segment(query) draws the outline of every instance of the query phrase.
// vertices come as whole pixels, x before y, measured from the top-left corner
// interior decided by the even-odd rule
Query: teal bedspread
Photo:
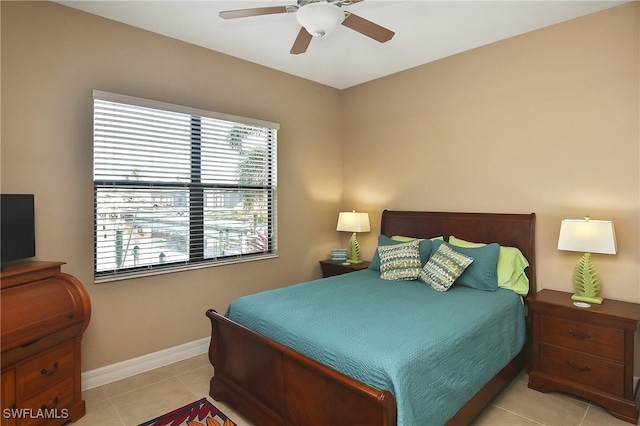
[[[419,281],[387,281],[379,279],[379,271],[364,270],[352,273],[268,291],[240,298],[231,303],[227,315],[232,320],[377,389],[389,390],[396,400],[399,426],[443,425],[456,411],[519,352],[525,341],[524,311],[520,296],[503,288],[491,293],[455,285],[446,293],[436,292]]]

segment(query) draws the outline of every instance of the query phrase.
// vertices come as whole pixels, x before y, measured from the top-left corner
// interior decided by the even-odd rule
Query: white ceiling
[[[93,0],[61,0],[55,2],[220,52],[333,87],[343,89],[500,40],[622,4],[628,1],[564,0],[560,1],[540,0],[536,1],[518,0],[486,1],[368,0],[346,6],[346,10],[394,31],[396,35],[391,41],[381,44],[342,25],[324,39],[313,39],[306,53],[292,56],[289,52],[300,28],[293,13],[224,20],[218,17],[219,11],[278,5],[296,4],[296,0],[221,1],[217,0],[186,1],[124,0],[99,1]]]

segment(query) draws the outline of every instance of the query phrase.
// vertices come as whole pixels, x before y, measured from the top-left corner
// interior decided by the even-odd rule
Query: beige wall
[[[564,218],[580,218],[587,214],[596,219],[612,219],[616,227],[619,251],[616,256],[593,254],[593,260],[604,280],[603,296],[640,303],[639,248],[639,142],[639,6],[636,2],[489,45],[344,91],[345,143],[345,203],[372,213],[372,220],[377,226],[382,209],[537,213],[536,244],[538,287],[571,291],[571,271],[581,254],[556,250],[560,222]],[[359,237],[365,256],[370,256],[375,248],[375,232]]]
[[[259,66],[52,3],[2,2],[2,191],[35,193],[37,208],[37,259],[67,261],[63,270],[76,276],[85,284],[93,303],[92,319],[83,341],[83,370],[89,370],[208,336],[211,328],[204,314],[209,307],[223,312],[231,299],[264,289],[320,277],[319,261],[340,241],[334,226],[340,206],[342,164],[340,122],[341,92]],[[98,89],[281,123],[279,135],[279,259],[269,260],[97,285],[93,284],[92,89]]]
[[[371,213],[373,232],[358,236],[366,258],[372,255],[383,208],[537,213],[538,286],[570,291],[570,271],[580,255],[555,250],[561,218],[588,215],[615,220],[619,243],[618,256],[593,255],[605,281],[604,297],[640,302],[639,251],[640,124],[639,115],[639,5],[635,3],[517,37],[343,91],[339,91],[246,62],[51,3],[2,2],[2,100],[2,192],[35,192],[37,199],[37,259],[67,261],[64,270],[77,276],[86,286],[93,301],[93,316],[83,343],[83,370],[89,370],[210,335],[205,309],[225,310],[228,302],[237,296],[320,276],[317,264],[342,238],[334,230],[338,210],[353,208]],[[91,154],[92,89],[108,91],[279,122],[279,221],[280,255],[278,259],[99,285],[92,284],[93,240]]]

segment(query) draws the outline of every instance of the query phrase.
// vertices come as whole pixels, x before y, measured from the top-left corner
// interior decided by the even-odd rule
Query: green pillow
[[[395,235],[391,237],[392,240],[402,242],[409,242],[417,239],[418,238]]]
[[[416,239],[418,238],[395,235],[391,237],[392,240],[397,241],[406,242],[411,241]],[[443,240],[445,239],[441,236],[437,237],[430,238],[430,240]]]
[[[421,263],[419,249],[420,241],[414,239],[414,241],[393,245],[380,246],[378,249],[380,261],[380,278],[386,280],[414,280],[418,278],[421,270]]]
[[[445,244],[456,251],[472,258],[473,262],[456,281],[456,284],[480,290],[489,291],[494,291],[498,289],[497,276],[497,263],[500,246],[496,243],[492,243],[481,247],[473,248],[460,247],[451,245],[445,242],[441,242],[435,241],[434,248],[441,244]]]
[[[398,237],[388,237],[384,235],[379,235],[378,240],[378,247],[375,252],[368,269],[380,271],[380,266],[379,247],[384,246],[401,244],[407,241],[399,241],[394,238]],[[421,263],[421,266],[425,264],[428,260],[431,254],[432,248],[432,241],[427,239],[426,240],[418,239],[419,243],[419,251]],[[412,239],[408,241],[410,241],[416,240],[417,239]]]
[[[445,244],[441,244],[422,269],[419,275],[420,280],[426,283],[432,288],[437,291],[443,292],[448,290],[454,282],[457,279],[462,275],[465,270],[474,260],[471,258],[455,251]]]
[[[524,270],[530,265],[527,260],[519,249],[515,247],[504,246],[500,246],[500,250],[497,265],[498,287],[509,289],[522,296],[527,296],[529,289],[529,280]],[[482,247],[487,244],[471,242],[451,236],[449,239],[450,244],[460,247]]]

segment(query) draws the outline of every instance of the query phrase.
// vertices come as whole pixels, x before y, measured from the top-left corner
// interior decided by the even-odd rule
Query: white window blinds
[[[277,167],[277,136],[278,124],[98,91],[94,91],[94,136],[95,280],[99,282],[159,272],[168,272],[225,263],[273,257],[277,254],[276,209]]]

